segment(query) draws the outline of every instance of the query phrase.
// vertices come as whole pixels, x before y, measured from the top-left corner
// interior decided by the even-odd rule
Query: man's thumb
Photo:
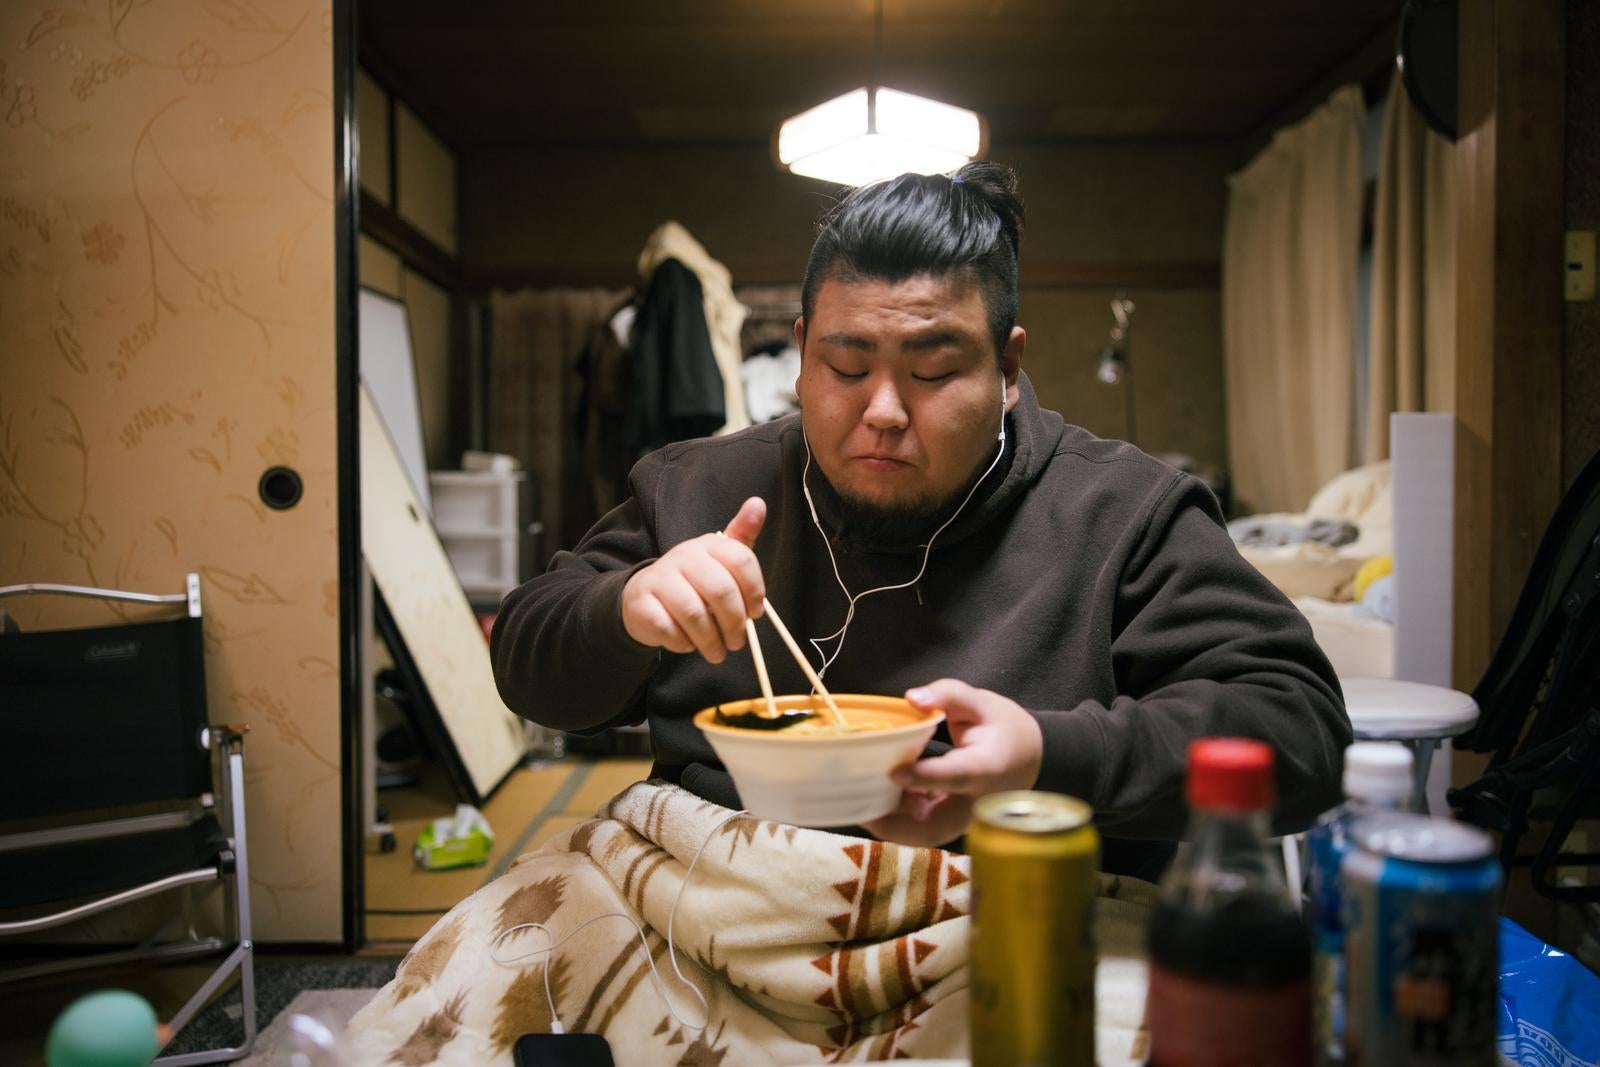
[[[726,535],[752,548],[765,522],[767,509],[764,499],[757,497],[750,497],[742,504],[738,513],[725,529]]]
[[[955,716],[973,709],[973,696],[978,692],[973,687],[957,679],[944,678],[923,686],[908,690],[905,695],[908,701],[921,710],[938,709],[945,711],[948,716]]]

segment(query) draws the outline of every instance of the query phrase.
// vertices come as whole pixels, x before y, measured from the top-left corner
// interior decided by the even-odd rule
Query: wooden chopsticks
[[[794,639],[769,600],[763,598],[764,611],[800,668],[817,693],[823,698],[834,729],[843,729],[844,718],[832,696]],[[754,660],[760,685],[767,706],[766,717],[775,718],[779,717],[764,656],[753,620],[746,618],[745,629]],[[725,532],[719,531],[719,536],[725,536]]]
[[[823,698],[835,728],[844,728],[844,718],[830,693],[794,639],[769,600],[764,599],[763,604],[765,612],[795,660],[817,693]],[[757,662],[758,674],[762,680],[770,703],[770,687],[759,644],[752,640],[752,650]],[[753,635],[753,623],[749,632]]]
[[[744,625],[754,660],[761,690],[766,702],[768,718],[775,719],[781,715],[776,706],[768,672],[753,619],[746,618]]]

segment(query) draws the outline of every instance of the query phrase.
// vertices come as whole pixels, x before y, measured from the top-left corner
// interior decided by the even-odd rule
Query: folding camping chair
[[[1475,782],[1449,792],[1449,802],[1463,819],[1502,833],[1501,862],[1507,867],[1530,865],[1535,889],[1554,900],[1600,901],[1600,886],[1562,886],[1556,874],[1560,868],[1600,864],[1600,852],[1568,852],[1565,847],[1577,820],[1600,815],[1600,455],[1592,456],[1562,501],[1545,534],[1505,635],[1473,696],[1482,711],[1477,727],[1456,740],[1457,748],[1492,753],[1487,769]],[[1534,818],[1550,818],[1552,831],[1533,855],[1521,855],[1518,847]]]
[[[186,607],[183,618],[115,626],[27,633],[0,631],[0,913],[0,938],[36,934],[171,890],[182,890],[176,916],[137,946],[85,955],[46,951],[42,962],[0,969],[0,985],[81,967],[226,954],[169,1024],[175,1035],[237,969],[241,981],[243,1040],[238,1046],[164,1057],[157,1064],[186,1065],[235,1060],[251,1052],[257,1032],[245,825],[242,727],[210,725],[206,713],[199,575],[190,572],[184,593],[160,595],[72,586],[35,584],[0,588],[0,597],[37,593]],[[195,930],[193,886],[222,886],[231,937],[202,936]],[[13,940],[8,955],[18,956],[24,946]]]

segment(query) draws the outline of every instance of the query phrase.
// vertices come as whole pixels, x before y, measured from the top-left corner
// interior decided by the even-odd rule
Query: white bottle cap
[[[1343,791],[1347,797],[1370,801],[1403,801],[1410,797],[1413,789],[1412,777],[1413,757],[1411,751],[1399,742],[1357,742],[1346,749],[1343,776]]]

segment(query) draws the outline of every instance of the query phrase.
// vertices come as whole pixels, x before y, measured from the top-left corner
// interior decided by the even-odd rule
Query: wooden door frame
[[[1461,0],[1459,48],[1459,136],[1457,142],[1457,444],[1453,676],[1458,689],[1475,687],[1505,629],[1543,533],[1561,496],[1564,200],[1565,16],[1563,0]]]

